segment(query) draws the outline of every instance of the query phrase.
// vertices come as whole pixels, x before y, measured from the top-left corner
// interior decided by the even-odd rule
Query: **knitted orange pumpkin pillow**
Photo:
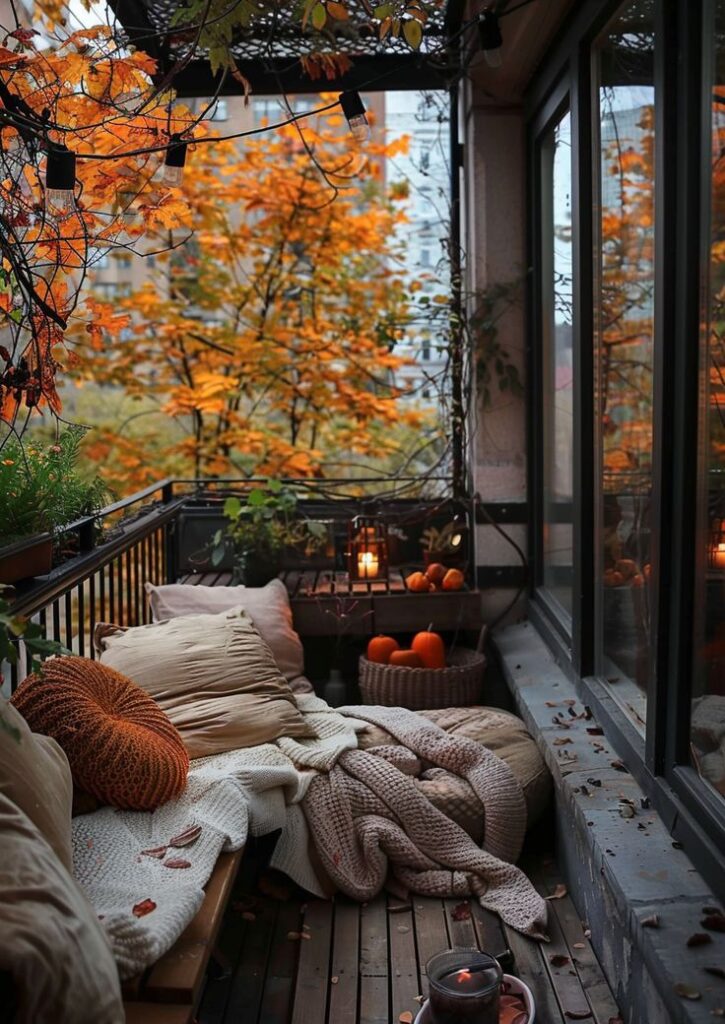
[[[30,675],[10,699],[34,731],[53,737],[66,752],[75,784],[104,803],[129,810],[152,810],[182,792],[186,786],[189,758],[179,733],[156,702],[131,680],[105,665],[81,657],[58,657],[45,662],[42,676]]]

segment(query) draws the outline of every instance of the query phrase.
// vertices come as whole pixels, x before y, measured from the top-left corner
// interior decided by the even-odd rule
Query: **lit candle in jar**
[[[499,1024],[501,969],[494,957],[476,950],[454,950],[439,954],[431,959],[426,968],[429,982],[429,1007],[431,1024]]]
[[[372,552],[361,552],[358,556],[358,574],[361,579],[370,578],[374,578],[378,575],[379,569],[379,561],[377,555]]]

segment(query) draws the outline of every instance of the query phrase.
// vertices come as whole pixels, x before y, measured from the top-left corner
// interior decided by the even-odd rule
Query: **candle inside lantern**
[[[375,553],[369,551],[365,551],[358,554],[358,575],[361,579],[377,577],[379,570],[379,560]]]
[[[712,563],[715,568],[720,569],[725,569],[725,541],[717,543],[714,549]]]
[[[429,1007],[432,1024],[499,1024],[501,969],[494,957],[477,950],[452,950],[439,954],[431,959],[426,968],[430,987]]]

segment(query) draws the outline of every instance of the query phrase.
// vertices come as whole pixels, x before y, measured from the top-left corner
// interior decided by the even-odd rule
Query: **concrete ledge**
[[[576,907],[591,931],[592,942],[628,1024],[712,1024],[717,1009],[725,1008],[725,981],[706,973],[704,967],[725,967],[725,935],[702,928],[703,908],[721,906],[644,796],[642,791],[586,709],[573,685],[557,665],[544,642],[530,622],[500,630],[493,639],[518,712],[539,745],[554,780],[558,860]],[[686,984],[702,994],[695,1002],[676,994],[675,984]],[[705,931],[712,940],[703,946],[687,947],[688,937]],[[659,928],[643,924],[655,914],[659,919]]]

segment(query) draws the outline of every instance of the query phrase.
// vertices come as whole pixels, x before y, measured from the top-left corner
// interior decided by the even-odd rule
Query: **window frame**
[[[599,112],[594,90],[593,43],[622,6],[622,0],[588,1],[575,9],[530,85],[525,100],[528,184],[528,295],[529,399],[528,420],[529,482],[530,618],[596,715],[618,753],[713,889],[724,893],[725,803],[699,778],[689,759],[695,573],[696,495],[700,313],[701,238],[707,219],[710,162],[708,32],[716,0],[663,0],[655,5],[657,44],[655,48],[655,324],[654,343],[652,549],[656,563],[651,615],[653,667],[644,737],[614,701],[605,683],[593,674],[597,624],[595,564],[597,509],[594,397],[594,277],[597,235],[594,203],[599,154],[596,148]],[[541,330],[541,191],[539,151],[541,137],[561,113],[567,98],[572,120],[572,190],[574,343],[574,613],[569,629],[542,585],[543,465],[541,426],[543,412]]]

